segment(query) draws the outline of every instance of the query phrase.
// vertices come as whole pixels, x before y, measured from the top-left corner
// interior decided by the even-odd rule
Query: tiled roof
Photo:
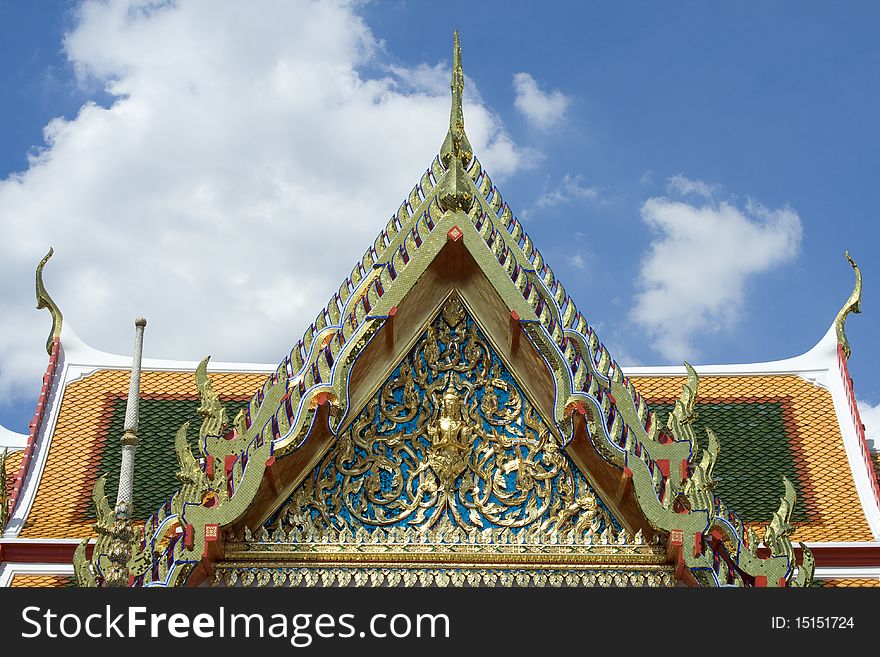
[[[32,508],[20,536],[27,538],[79,538],[93,535],[94,511],[90,495],[96,479],[104,472],[109,474],[106,492],[112,504],[115,497],[120,451],[118,440],[122,432],[122,420],[129,381],[129,372],[124,370],[103,370],[70,384],[66,387],[44,470]],[[173,444],[175,432],[185,420],[195,420],[190,429],[191,437],[198,435],[197,395],[193,372],[165,372],[143,371],[141,381],[141,397],[140,444],[136,458],[135,501],[137,517],[144,518],[178,487],[174,476],[177,466]],[[213,388],[227,404],[228,412],[238,407],[229,402],[243,403],[263,381],[265,374],[211,373]]]
[[[140,399],[139,443],[136,454],[135,477],[135,518],[144,519],[170,497],[180,484],[176,477],[177,463],[174,442],[174,437],[181,424],[190,420],[190,428],[187,435],[193,453],[197,449],[198,429],[201,421],[197,411],[200,402],[192,396],[188,399],[150,398]],[[105,489],[110,495],[118,489],[121,455],[118,439],[123,433],[127,398],[117,398],[111,403],[109,424],[106,433],[107,438],[99,457],[98,474],[108,473]],[[232,401],[225,399],[225,408],[230,419],[246,404],[245,400]],[[95,509],[90,505],[85,514],[90,520],[95,518]]]
[[[5,464],[6,488],[6,499],[10,499],[12,492],[15,480],[19,473],[19,470],[24,453],[24,452],[20,450],[18,451],[8,451]]]
[[[705,436],[702,426],[711,426],[718,434],[722,447],[716,471],[717,491],[748,524],[765,524],[778,506],[783,473],[796,485],[799,499],[793,514],[796,541],[867,541],[874,540],[860,507],[829,392],[795,376],[751,376],[706,376],[701,378],[696,421],[699,437]],[[68,385],[37,496],[21,536],[31,538],[90,537],[94,515],[90,492],[98,475],[108,472],[107,493],[111,500],[116,490],[120,452],[116,439],[121,435],[129,372],[104,370]],[[140,430],[135,491],[137,516],[144,518],[177,489],[173,436],[179,425],[191,419],[190,439],[198,435],[197,397],[192,372],[148,372],[143,373]],[[230,417],[263,381],[264,374],[211,373],[214,389],[222,396]],[[679,395],[684,377],[633,377],[634,383],[663,421],[672,401]],[[6,472],[14,474],[20,453],[10,453]]]
[[[74,577],[70,575],[34,574],[15,574],[12,579],[9,585],[12,587],[50,587],[54,588],[69,587],[73,587],[76,585]]]
[[[840,578],[836,579],[823,579],[814,581],[814,586],[821,587],[843,587],[848,588],[871,587],[880,587],[880,578]]]
[[[705,441],[704,425],[716,431],[721,444],[721,451],[716,468],[717,492],[747,524],[766,524],[776,509],[782,492],[781,475],[787,475],[795,485],[799,497],[792,518],[795,529],[792,541],[874,541],[861,506],[830,393],[796,375],[762,376],[701,376],[696,409],[698,439]],[[680,392],[685,377],[644,377],[632,377],[635,387],[647,400],[665,427],[665,417]]]

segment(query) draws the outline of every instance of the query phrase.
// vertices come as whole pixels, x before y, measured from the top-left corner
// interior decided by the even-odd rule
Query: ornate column
[[[139,317],[135,322],[136,331],[134,352],[125,417],[123,434],[121,439],[122,449],[119,484],[115,509],[115,520],[111,530],[112,542],[108,556],[112,564],[105,574],[105,585],[123,587],[128,585],[129,577],[128,562],[131,556],[132,541],[135,533],[131,520],[133,513],[133,497],[135,454],[139,440],[137,435],[139,419],[139,395],[143,341],[143,336],[146,320]]]

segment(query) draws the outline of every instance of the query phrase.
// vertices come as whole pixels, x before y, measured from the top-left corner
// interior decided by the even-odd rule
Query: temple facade
[[[166,361],[141,357],[147,322],[136,321],[134,358],[97,352],[77,338],[42,283],[50,252],[37,268],[37,302],[53,316],[48,366],[28,436],[0,429],[0,446],[4,447],[0,585],[9,586],[880,586],[880,493],[876,471],[880,463],[866,442],[847,368],[851,352],[843,328],[848,313],[860,311],[861,273],[853,260],[856,286],[818,345],[801,356],[765,363],[692,367],[620,367],[554,274],[472,151],[463,125],[461,52],[455,34],[450,123],[439,153],[303,336],[277,365]]]

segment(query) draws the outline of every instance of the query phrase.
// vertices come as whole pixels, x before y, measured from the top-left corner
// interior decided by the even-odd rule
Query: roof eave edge
[[[832,324],[817,344],[805,353],[786,359],[752,363],[692,365],[699,375],[783,374],[785,373],[798,374],[814,373],[833,370],[836,365],[838,344],[835,324]],[[627,376],[686,376],[685,366],[621,366]]]

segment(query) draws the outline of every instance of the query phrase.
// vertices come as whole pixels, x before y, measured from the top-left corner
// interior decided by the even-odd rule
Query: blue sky
[[[49,314],[33,309],[33,268],[51,243],[57,251],[44,276],[49,289],[82,339],[99,350],[129,353],[133,317],[147,315],[146,356],[275,362],[290,348],[429,163],[445,135],[452,29],[461,30],[466,87],[466,126],[482,162],[587,317],[623,364],[722,363],[773,360],[805,352],[821,338],[854,284],[842,252],[848,248],[864,273],[863,313],[848,320],[856,394],[871,406],[880,403],[879,348],[872,339],[880,326],[877,258],[880,155],[880,47],[876,38],[880,6],[870,2],[677,3],[443,3],[385,2],[328,7],[301,3],[267,3],[253,17],[222,4],[0,2],[0,229],[5,233],[0,304],[7,320],[0,334],[0,425],[25,432],[39,388]]]

